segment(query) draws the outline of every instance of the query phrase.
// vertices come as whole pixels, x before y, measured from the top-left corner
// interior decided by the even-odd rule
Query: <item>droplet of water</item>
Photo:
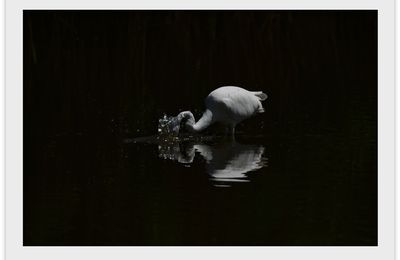
[[[179,132],[179,120],[175,117],[168,116],[164,113],[163,117],[158,120],[158,126],[157,130],[160,138],[161,137],[163,141],[169,141],[175,138]]]

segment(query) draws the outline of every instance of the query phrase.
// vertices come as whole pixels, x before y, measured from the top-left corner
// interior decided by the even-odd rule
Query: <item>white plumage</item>
[[[264,112],[264,109],[261,103],[263,101],[267,98],[267,95],[260,91],[249,91],[240,87],[230,86],[224,86],[212,91],[205,100],[206,109],[199,121],[196,123],[193,115],[190,111],[181,112],[177,117],[177,122],[186,119],[187,121],[185,125],[191,132],[200,132],[212,124],[218,122],[226,125],[233,136],[235,127],[235,126],[242,121],[256,114]]]

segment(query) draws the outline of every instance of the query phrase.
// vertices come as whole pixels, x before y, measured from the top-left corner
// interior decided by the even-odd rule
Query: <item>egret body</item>
[[[218,122],[227,126],[231,134],[234,135],[236,125],[242,121],[256,114],[265,112],[261,102],[267,99],[267,95],[260,91],[249,91],[240,87],[230,86],[225,86],[214,90],[206,97],[205,101],[206,109],[200,119],[196,123],[193,114],[189,111],[181,112],[177,117],[177,121],[180,122],[186,120],[185,127],[192,132],[199,132],[205,129],[213,123]]]

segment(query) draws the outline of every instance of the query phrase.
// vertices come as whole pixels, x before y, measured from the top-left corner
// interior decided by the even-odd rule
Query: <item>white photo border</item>
[[[5,137],[6,152],[5,161],[6,177],[5,181],[6,189],[5,213],[6,229],[6,260],[17,259],[45,260],[95,259],[172,259],[176,260],[191,259],[260,259],[339,259],[394,259],[395,227],[395,134],[395,102],[395,5],[394,0],[252,0],[234,0],[230,1],[218,0],[99,0],[95,1],[85,0],[7,0],[5,11],[6,24],[5,59],[6,104],[5,119]],[[23,246],[23,183],[23,101],[23,51],[23,10],[30,9],[102,9],[106,10],[125,9],[220,9],[309,10],[348,10],[378,10],[378,16],[378,246],[338,247],[333,246],[325,247],[270,247],[151,247],[31,247]]]

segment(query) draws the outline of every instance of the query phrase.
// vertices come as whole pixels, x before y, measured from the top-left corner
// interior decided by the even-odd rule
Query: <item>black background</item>
[[[377,11],[43,11],[24,10],[24,45],[24,245],[377,245]],[[239,226],[229,232],[227,226],[220,230],[226,239],[216,233],[213,240],[207,240],[218,227],[195,220],[176,219],[159,204],[150,210],[146,205],[155,201],[150,191],[128,185],[130,178],[149,184],[150,180],[143,177],[132,177],[136,172],[165,171],[165,165],[156,163],[144,155],[146,150],[155,153],[151,148],[127,148],[123,143],[124,138],[156,134],[158,120],[163,114],[174,115],[183,110],[192,110],[197,119],[204,107],[203,100],[210,91],[222,85],[236,85],[251,90],[261,90],[268,94],[265,113],[238,126],[237,134],[262,135],[268,139],[270,153],[276,163],[270,167],[273,184],[267,186],[278,197],[267,199],[261,191],[258,198],[272,203],[271,212],[281,208],[283,214],[264,221],[284,221],[286,228],[268,229],[271,234],[268,238]],[[292,206],[301,207],[279,192],[279,185],[288,182],[305,188],[292,196],[310,198],[311,204],[302,211]],[[178,202],[182,197],[162,192],[190,192],[189,188],[179,186],[179,190],[165,188],[178,179],[158,181],[160,196],[177,196],[170,199]],[[189,202],[207,201],[206,183],[195,183],[191,189],[199,194]],[[131,170],[146,160],[154,167],[135,171]],[[134,210],[145,212],[147,217],[131,219]],[[255,217],[258,224],[270,212],[260,211]],[[318,173],[335,171],[342,172],[339,178]],[[220,202],[233,197],[218,191]],[[172,176],[180,171],[169,164]],[[317,215],[324,215],[322,219],[311,219]],[[199,205],[203,209],[206,213],[208,205]],[[133,194],[121,192],[136,189]]]

